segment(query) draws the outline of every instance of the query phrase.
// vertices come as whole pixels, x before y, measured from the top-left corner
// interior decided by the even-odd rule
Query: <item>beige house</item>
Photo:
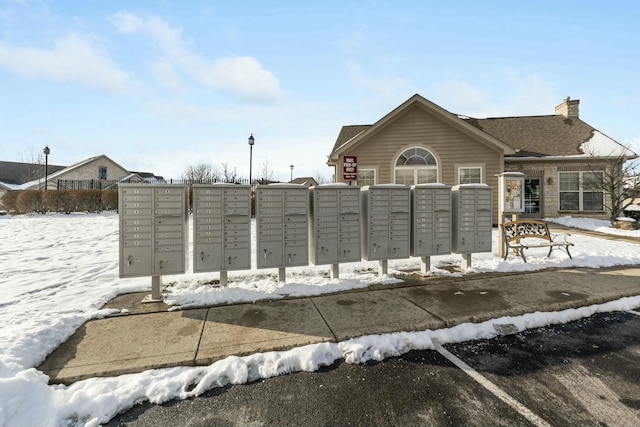
[[[126,179],[143,180],[147,174],[130,172],[105,155],[99,155],[82,161],[67,167],[63,166],[48,165],[47,176],[47,190],[59,189],[96,188],[103,188],[102,184],[116,182]],[[40,164],[5,162],[0,162],[0,196],[9,190],[44,189],[45,173],[45,166]]]
[[[567,99],[556,108],[554,115],[479,119],[453,114],[417,94],[371,125],[343,126],[326,163],[335,168],[336,181],[362,185],[393,183],[409,185],[438,182],[450,185],[473,183],[485,183],[494,188],[494,218],[497,218],[497,174],[507,171],[519,171],[525,174],[525,217],[542,218],[563,215],[607,217],[605,193],[585,185],[588,179],[598,178],[608,159],[638,157],[634,153],[579,119],[579,101]],[[357,178],[353,180],[344,164],[355,159],[357,163]]]

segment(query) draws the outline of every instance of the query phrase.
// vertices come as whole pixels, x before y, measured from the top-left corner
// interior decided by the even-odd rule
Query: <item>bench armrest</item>
[[[556,239],[562,237],[565,243],[570,243],[567,239],[567,238],[572,235],[568,233],[550,233],[551,241],[552,242],[557,242]]]

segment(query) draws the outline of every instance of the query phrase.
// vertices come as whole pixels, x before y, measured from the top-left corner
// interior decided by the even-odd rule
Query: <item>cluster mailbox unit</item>
[[[310,261],[316,265],[331,264],[331,278],[339,278],[339,263],[361,261],[360,236],[360,188],[343,184],[326,184],[310,188],[310,225],[309,229],[310,241]]]
[[[256,187],[256,231],[257,249],[256,254],[257,268],[278,268],[279,281],[283,282],[286,280],[285,267],[302,266],[308,265],[309,261],[308,250],[309,241],[308,236],[308,188],[298,184],[270,184],[270,185]]]
[[[410,254],[410,188],[404,185],[390,184],[382,185],[365,186],[361,188],[360,198],[361,202],[361,239],[362,257],[367,260],[378,260],[380,265],[379,275],[387,274],[387,260],[408,258]]]
[[[463,255],[463,268],[471,267],[471,253],[492,252],[492,188],[485,184],[464,184],[452,187],[453,225],[453,252]]]
[[[119,226],[120,242],[119,255],[120,277],[133,277],[152,276],[152,289],[151,300],[161,300],[161,275],[185,273],[188,266],[188,187],[180,185],[150,184],[119,184]]]
[[[227,271],[251,268],[251,186],[217,183],[215,184],[196,184],[192,185],[193,213],[193,272],[199,272],[220,271],[220,285],[227,285]]]
[[[451,187],[441,184],[419,184],[411,187],[411,211],[412,215],[411,256],[421,257],[421,274],[426,275],[430,269],[430,256],[450,254],[452,245],[451,228],[452,217],[451,212]]]
[[[492,251],[492,189],[485,184],[469,184],[452,187],[441,184],[423,184],[410,187],[394,184],[358,187],[341,184],[322,185],[309,188],[294,184],[273,184],[256,187],[256,268],[278,268],[279,282],[285,282],[285,267],[331,264],[331,278],[338,278],[340,263],[364,260],[380,262],[379,275],[387,274],[387,260],[421,256],[421,273],[426,274],[430,268],[430,256],[457,253],[463,255],[463,269],[470,266],[472,253]],[[120,277],[152,276],[152,301],[161,299],[161,275],[185,273],[188,266],[188,187],[183,184],[119,184]],[[193,188],[193,272],[219,271],[221,284],[226,284],[228,270],[251,269],[251,187],[232,184],[195,184]]]

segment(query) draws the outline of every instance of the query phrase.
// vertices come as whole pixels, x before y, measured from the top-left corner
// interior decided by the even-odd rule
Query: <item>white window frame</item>
[[[558,211],[563,212],[595,212],[600,213],[605,211],[605,193],[603,189],[597,190],[585,189],[584,174],[601,174],[604,180],[604,171],[558,171]],[[600,209],[584,209],[584,197],[585,193],[600,193],[602,196],[602,204]],[[562,197],[563,193],[578,193],[578,209],[562,209]],[[578,174],[578,189],[562,189],[563,180],[560,178],[564,174]]]
[[[402,149],[394,159],[393,164],[393,182],[398,184],[397,173],[399,171],[413,171],[413,184],[420,184],[425,183],[418,180],[419,172],[422,171],[435,171],[435,180],[425,182],[428,183],[435,183],[439,182],[439,174],[440,176],[439,166],[440,162],[434,152],[428,148],[423,146],[410,146]],[[418,149],[426,151],[431,156],[435,162],[435,165],[427,165],[423,166],[419,165],[403,166],[397,166],[398,160],[403,154],[412,149]],[[403,181],[401,184],[405,184]]]
[[[376,169],[359,169],[358,172],[357,178],[357,182],[358,186],[373,185],[377,184],[376,183]],[[361,177],[361,173],[365,173],[363,172],[372,172],[373,174],[373,183],[365,182],[362,181],[369,181],[367,180],[359,178]]]
[[[480,183],[484,183],[484,167],[481,165],[462,165],[457,167],[457,185],[463,184]],[[462,172],[465,170],[470,170],[475,169],[479,171],[479,182],[463,182],[462,177]]]

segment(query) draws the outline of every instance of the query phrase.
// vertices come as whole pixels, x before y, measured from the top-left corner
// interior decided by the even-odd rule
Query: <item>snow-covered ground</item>
[[[206,367],[182,367],[156,370],[110,378],[95,378],[76,383],[71,386],[48,385],[48,378],[35,368],[86,320],[107,316],[111,311],[100,308],[110,299],[122,293],[150,290],[150,278],[122,279],[118,278],[118,218],[116,214],[49,215],[0,216],[0,387],[0,427],[36,425],[51,426],[83,425],[96,426],[143,400],[159,403],[198,395],[211,388],[228,384],[236,384],[296,371],[312,371],[341,359],[349,363],[360,363],[373,359],[378,360],[414,349],[432,349],[433,342],[444,343],[492,337],[496,334],[493,323],[514,323],[520,330],[574,320],[597,312],[633,309],[640,306],[640,297],[628,298],[602,305],[556,313],[538,313],[475,324],[466,324],[443,330],[361,337],[336,344],[328,343],[307,346],[288,351],[257,354],[245,357],[230,357]],[[419,258],[389,261],[389,276],[377,277],[377,262],[360,262],[341,265],[340,279],[329,280],[329,266],[312,266],[287,269],[287,283],[277,283],[277,270],[252,270],[229,272],[229,285],[223,289],[205,284],[218,277],[218,273],[190,273],[164,277],[171,290],[166,301],[178,308],[212,303],[254,301],[291,295],[306,296],[362,287],[375,283],[391,283],[397,281],[393,276],[395,271],[419,269]],[[505,261],[490,253],[473,255],[472,272],[531,271],[552,267],[599,267],[640,264],[640,245],[577,234],[571,236],[573,260],[558,252],[546,259],[546,250],[530,251],[526,265],[516,256]],[[607,222],[564,217],[551,220],[574,227],[639,237],[640,231],[622,232],[606,226]],[[433,274],[450,275],[448,271],[436,267],[461,263],[460,255],[432,257]],[[494,233],[494,252],[497,247],[497,233]]]

